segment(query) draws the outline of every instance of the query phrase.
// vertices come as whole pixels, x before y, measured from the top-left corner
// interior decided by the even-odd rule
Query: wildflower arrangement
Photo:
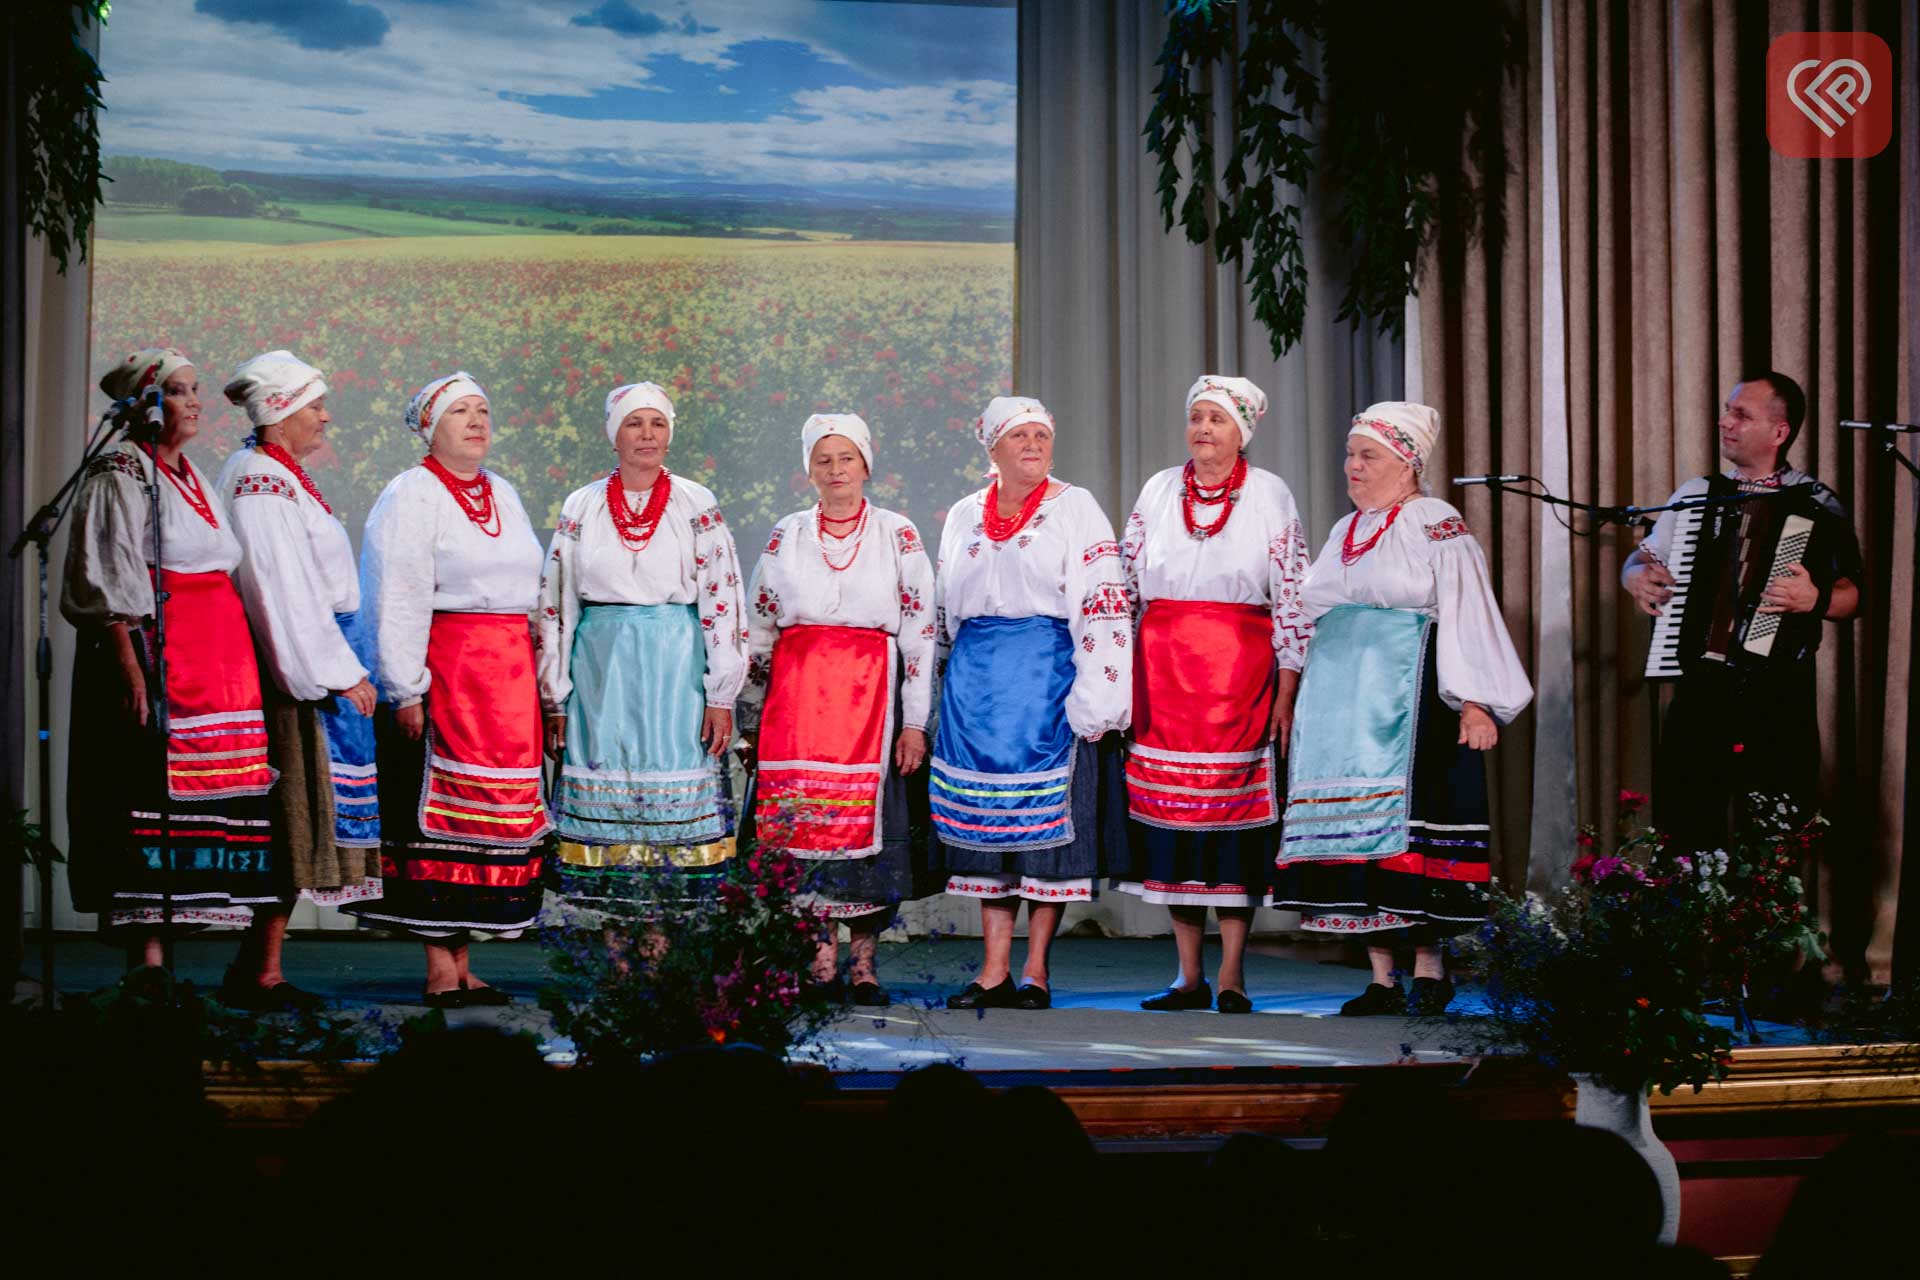
[[[1583,830],[1570,886],[1551,897],[1496,898],[1471,955],[1482,966],[1490,1014],[1486,1030],[1489,1042],[1519,1048],[1550,1067],[1593,1076],[1603,1085],[1627,1093],[1701,1086],[1724,1076],[1733,1033],[1708,1021],[1705,1008],[1725,968],[1714,960],[1717,940],[1728,937],[1732,857],[1722,852],[1698,856],[1669,849],[1661,834],[1633,823],[1646,804],[1643,795],[1621,792],[1622,828],[1631,831],[1613,853],[1599,853],[1592,829]]]
[[[812,1040],[841,1010],[831,991],[810,977],[810,964],[830,925],[804,896],[805,865],[788,853],[753,845],[704,878],[668,867],[649,875],[627,876],[592,910],[570,905],[556,908],[542,924],[553,976],[540,1001],[587,1063],[632,1062],[691,1045],[749,1043],[782,1055]]]

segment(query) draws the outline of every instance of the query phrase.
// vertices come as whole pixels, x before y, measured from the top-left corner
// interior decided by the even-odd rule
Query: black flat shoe
[[[229,969],[217,995],[221,1003],[240,1011],[262,1013],[318,1010],[325,1006],[325,999],[285,981],[267,987],[238,977]]]
[[[1015,1007],[1026,1010],[1043,1010],[1052,1007],[1049,988],[1027,983],[1018,989],[1015,999]]]
[[[1340,1014],[1344,1016],[1368,1016],[1401,1015],[1406,1012],[1406,998],[1398,987],[1374,983],[1370,983],[1363,993],[1341,1005]]]
[[[970,982],[963,991],[947,998],[946,1005],[950,1009],[972,1009],[1011,1008],[1016,1006],[1017,996],[1015,985],[1009,977],[990,989],[982,987],[978,982]]]
[[[1203,981],[1195,988],[1184,991],[1172,985],[1155,995],[1140,1001],[1140,1008],[1149,1011],[1179,1011],[1205,1009],[1212,1007],[1213,997],[1209,985]]]
[[[458,1010],[466,1007],[468,991],[458,988],[435,992],[424,992],[422,1002],[428,1009],[449,1010]]]
[[[490,986],[468,987],[462,986],[465,1007],[499,1007],[513,1003],[514,997],[501,989]]]
[[[858,982],[851,987],[851,1000],[854,1005],[864,1007],[888,1007],[891,1002],[890,993],[876,982]]]
[[[1217,1011],[1222,1014],[1250,1014],[1253,1010],[1253,1003],[1244,992],[1222,988],[1218,994],[1215,1004]]]
[[[1449,979],[1437,979],[1414,977],[1406,1004],[1406,1015],[1417,1017],[1436,1017],[1444,1015],[1455,993],[1455,988]]]

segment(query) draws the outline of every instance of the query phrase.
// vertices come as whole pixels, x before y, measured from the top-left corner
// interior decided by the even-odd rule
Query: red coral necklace
[[[835,572],[843,572],[851,566],[858,557],[868,526],[869,508],[867,501],[863,498],[859,509],[854,516],[832,520],[824,516],[823,504],[816,503],[816,535],[823,561],[829,569]],[[842,541],[843,548],[850,539],[852,548],[843,561],[836,563],[828,551],[826,527],[828,523],[854,523],[854,528],[845,535],[836,534]]]
[[[636,552],[644,550],[649,544],[661,521],[671,492],[671,472],[662,465],[642,510],[635,512],[630,505],[618,469],[608,476],[606,497],[608,509],[617,533],[624,545]]]
[[[1182,507],[1185,526],[1191,536],[1202,540],[1210,538],[1221,531],[1231,516],[1245,482],[1248,469],[1245,458],[1237,458],[1226,480],[1219,486],[1208,488],[1198,484],[1194,463],[1190,460],[1184,466]],[[1196,518],[1196,506],[1201,503],[1224,503],[1217,519],[1208,525],[1201,525]]]
[[[472,481],[462,480],[430,454],[423,459],[422,465],[439,479],[470,521],[487,536],[497,538],[501,531],[501,524],[489,476],[482,468]]]
[[[164,475],[187,504],[213,528],[218,529],[220,525],[198,477],[184,453],[180,458],[178,473],[161,460],[152,445],[142,445],[160,473]]]
[[[304,469],[284,447],[264,440],[255,440],[254,450],[276,461],[291,471],[307,493],[331,515],[332,510],[315,483]]]
[[[1390,510],[1382,525],[1363,543],[1357,545],[1354,541],[1354,533],[1362,513],[1356,512],[1345,533],[1341,552],[1343,565],[1351,566],[1375,546],[1394,523],[1404,504],[1396,503]]]
[[[1045,479],[1029,493],[1015,516],[1010,519],[999,516],[999,480],[996,475],[985,496],[982,521],[985,534],[992,542],[1005,542],[1026,526],[1045,497],[1049,482]]]

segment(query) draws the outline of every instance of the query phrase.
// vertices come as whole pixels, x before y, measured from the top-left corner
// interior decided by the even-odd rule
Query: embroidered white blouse
[[[1067,720],[1077,736],[1088,739],[1130,727],[1132,684],[1131,613],[1124,570],[1110,520],[1089,493],[1071,485],[1042,501],[1028,525],[1005,543],[987,538],[982,519],[986,489],[967,496],[951,507],[944,529],[937,582],[940,664],[966,618],[1052,616],[1066,620],[1074,644],[1075,680],[1066,700]]]
[[[1501,723],[1510,722],[1531,700],[1533,689],[1516,652],[1495,599],[1484,554],[1455,507],[1435,497],[1416,497],[1403,504],[1396,520],[1376,544],[1352,565],[1342,564],[1343,541],[1356,520],[1354,542],[1360,545],[1379,531],[1390,511],[1355,512],[1338,521],[1308,575],[1303,594],[1304,612],[1314,620],[1338,605],[1355,604],[1417,611],[1437,620],[1437,688],[1444,703],[1457,710],[1468,700],[1483,706]]]
[[[474,524],[439,479],[423,466],[413,466],[390,482],[367,517],[360,561],[362,606],[369,611],[377,646],[378,683],[385,697],[401,708],[420,701],[430,685],[425,656],[434,612],[521,613],[531,616],[537,606],[542,558],[540,546],[515,489],[497,473],[488,470],[499,526],[496,538]]]
[[[902,727],[925,730],[931,709],[936,643],[934,569],[914,524],[906,517],[869,504],[867,529],[854,553],[855,538],[826,535],[824,553],[844,570],[831,569],[825,560],[814,507],[788,515],[776,525],[754,569],[746,597],[749,636],[747,680],[740,697],[743,727],[755,728],[768,691],[771,656],[780,628],[793,625],[823,625],[878,629],[896,636],[904,676],[900,687]]]
[[[1128,521],[1121,552],[1130,591],[1137,608],[1157,598],[1258,606],[1272,613],[1274,651],[1280,668],[1297,671],[1303,669],[1313,624],[1302,608],[1301,592],[1311,560],[1303,524],[1289,488],[1275,473],[1249,466],[1243,489],[1224,528],[1206,539],[1194,538],[1185,525],[1183,466],[1159,472],[1146,483]],[[1219,520],[1222,504],[1196,503],[1195,521],[1204,527]]]
[[[296,476],[277,459],[243,448],[228,459],[220,473],[219,490],[232,515],[232,526],[245,554],[235,576],[254,636],[278,685],[294,700],[313,702],[354,686],[370,674],[354,654],[333,616],[359,609],[360,587],[351,541],[345,527],[303,488]]]
[[[606,476],[577,490],[565,500],[546,559],[538,617],[540,691],[548,712],[562,712],[573,687],[570,672],[572,642],[583,602],[634,605],[696,604],[706,643],[705,704],[730,711],[746,678],[746,642],[742,586],[735,544],[712,491],[694,482],[673,474],[667,505],[645,550],[635,551],[621,540],[606,501]],[[638,514],[646,505],[649,491],[624,493],[631,510]]]
[[[63,573],[61,614],[76,625],[137,621],[153,615],[150,506],[145,489],[154,464],[136,444],[123,442],[94,459],[81,483]],[[220,486],[194,470],[219,527],[211,526],[164,476],[159,482],[163,568],[180,573],[231,572],[242,560],[242,550],[221,497]]]

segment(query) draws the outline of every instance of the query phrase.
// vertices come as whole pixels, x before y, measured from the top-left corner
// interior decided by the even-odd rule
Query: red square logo
[[[1879,36],[1866,32],[1806,32],[1781,35],[1771,43],[1767,57],[1767,135],[1774,150],[1785,157],[1800,159],[1866,159],[1879,153],[1890,143],[1896,93],[1890,48]]]

